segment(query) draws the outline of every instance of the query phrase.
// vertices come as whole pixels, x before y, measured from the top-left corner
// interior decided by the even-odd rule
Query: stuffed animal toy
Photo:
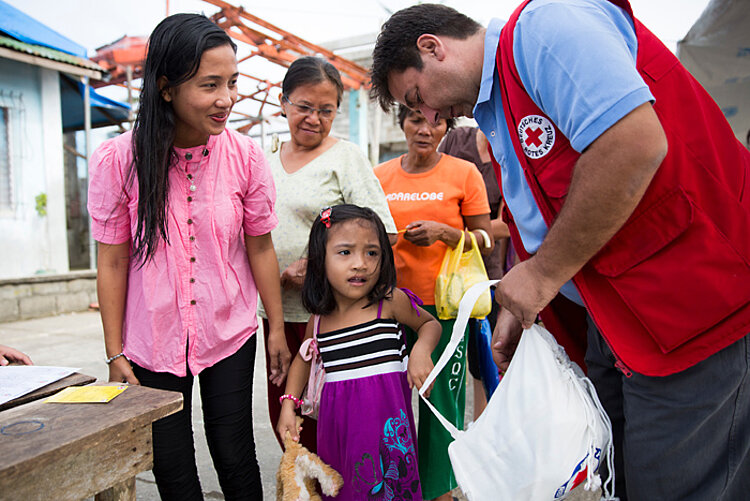
[[[322,500],[316,489],[316,479],[325,495],[335,497],[343,484],[343,480],[340,474],[331,467],[322,461],[319,457],[291,438],[290,434],[286,432],[284,440],[284,450],[277,473],[277,501],[318,501]],[[297,421],[298,429],[302,422],[302,418],[298,416]]]

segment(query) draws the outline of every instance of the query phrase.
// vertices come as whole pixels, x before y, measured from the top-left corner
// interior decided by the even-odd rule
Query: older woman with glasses
[[[282,114],[288,121],[291,139],[266,152],[276,187],[277,198],[275,207],[279,222],[272,235],[281,273],[282,294],[286,339],[290,350],[293,354],[300,348],[310,314],[302,306],[300,294],[306,270],[305,249],[312,224],[322,208],[346,203],[369,207],[374,210],[383,221],[394,242],[396,230],[382,189],[368,160],[355,144],[329,136],[343,93],[343,84],[336,68],[322,58],[304,57],[293,62],[283,80],[281,102]],[[285,387],[268,384],[268,397],[270,423],[273,428],[278,421],[281,406],[279,400]],[[314,419],[305,419],[300,442],[311,450],[316,451],[316,428]],[[261,306],[260,315],[265,318],[265,311]],[[272,366],[271,361],[267,358],[267,368]]]

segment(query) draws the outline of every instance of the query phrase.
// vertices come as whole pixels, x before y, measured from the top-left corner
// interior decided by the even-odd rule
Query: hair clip
[[[330,217],[332,212],[332,208],[331,207],[327,207],[323,209],[322,208],[320,215],[321,224],[322,223],[327,227],[325,228],[330,228],[331,226],[331,222]]]

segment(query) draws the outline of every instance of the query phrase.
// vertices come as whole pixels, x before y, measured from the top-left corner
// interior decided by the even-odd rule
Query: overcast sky
[[[201,12],[210,15],[220,10],[207,1],[194,0],[4,0],[12,5],[90,50],[113,41],[124,35],[147,36],[165,14],[168,4],[170,13],[183,12]],[[247,11],[287,31],[318,44],[333,39],[377,31],[390,12],[417,3],[413,1],[391,0],[296,0],[271,1],[229,0],[231,4],[244,6]],[[683,37],[708,4],[708,0],[631,0],[635,15],[673,50],[677,41]],[[449,0],[442,2],[463,12],[484,24],[492,17],[507,18],[521,0]]]
[[[208,1],[197,0],[3,0],[86,48],[91,56],[95,49],[112,42],[125,35],[147,37],[155,26],[166,14],[168,5],[170,14],[181,12],[203,13],[210,16],[221,10]],[[302,38],[319,45],[332,40],[376,32],[391,13],[418,2],[402,0],[263,0],[227,0],[230,4],[243,6],[250,13]],[[630,0],[635,15],[673,51],[708,4],[710,0]],[[440,2],[457,9],[485,25],[493,16],[506,20],[521,0],[447,0]],[[283,78],[284,70],[277,66],[254,58],[240,67],[241,71],[277,82]],[[98,90],[103,94],[121,101],[126,100],[126,92],[121,88],[110,86]],[[250,100],[237,105],[237,110],[256,115],[258,107]]]

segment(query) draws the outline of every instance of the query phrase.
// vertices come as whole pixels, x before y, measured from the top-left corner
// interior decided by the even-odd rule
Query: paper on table
[[[128,385],[124,385],[69,387],[64,389],[58,393],[46,399],[44,403],[104,403],[108,402],[127,389]]]
[[[0,404],[4,403],[24,395],[65,377],[81,369],[78,368],[40,366],[4,366],[0,368]]]

